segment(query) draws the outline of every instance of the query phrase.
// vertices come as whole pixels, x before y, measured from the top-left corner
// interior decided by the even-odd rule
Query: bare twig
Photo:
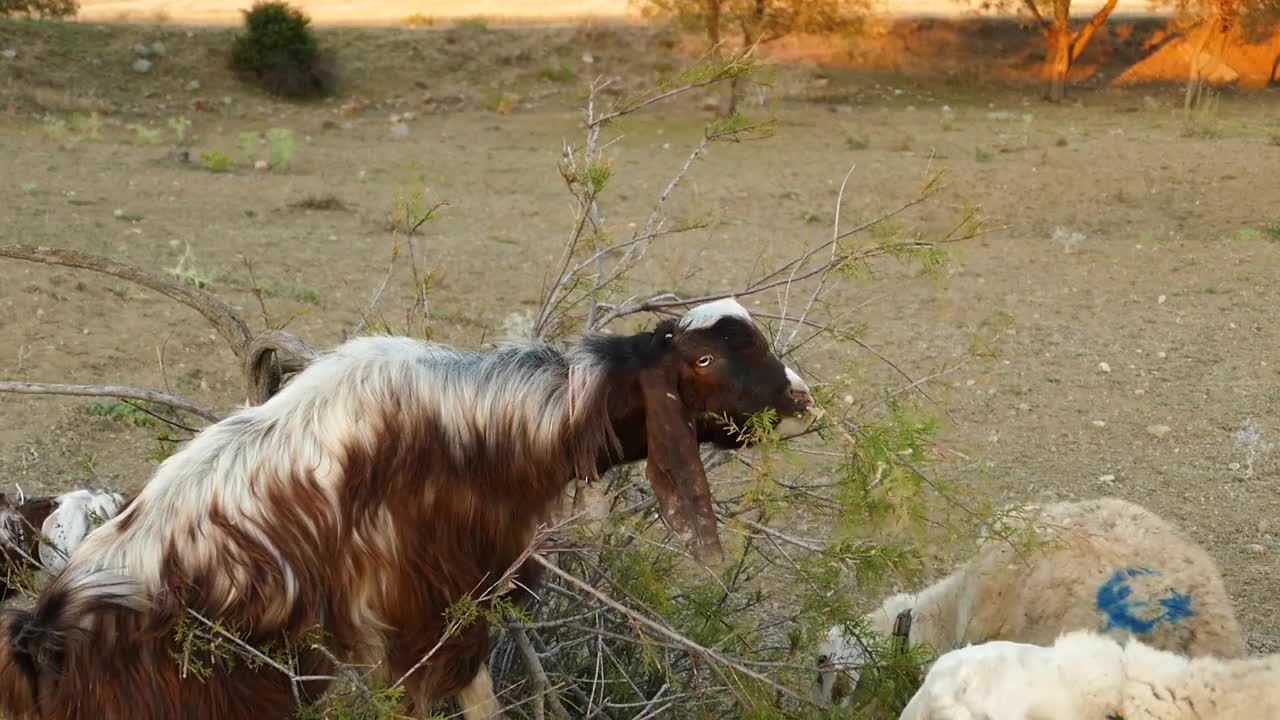
[[[186,399],[158,392],[123,386],[54,384],[8,381],[0,381],[0,392],[32,394],[63,395],[89,397],[111,397],[149,402],[167,406],[188,412],[211,422],[216,422],[222,419],[222,415]]]
[[[542,697],[545,696],[554,716],[563,720],[570,720],[571,717],[559,700],[553,689],[524,628],[516,627],[510,630],[522,657],[525,667],[531,678],[535,697],[534,704],[536,717],[542,717]]]
[[[370,315],[373,313],[393,274],[399,254],[399,243],[393,236],[391,257],[386,271],[380,284],[372,296],[368,305],[361,313],[362,318],[360,323],[351,331],[350,336],[357,336],[368,327]]]

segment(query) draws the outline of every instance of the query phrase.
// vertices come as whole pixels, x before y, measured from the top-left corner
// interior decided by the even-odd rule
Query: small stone
[[[1030,410],[1030,404],[1023,402],[1025,403],[1019,403],[1018,409],[1025,412]]]
[[[1228,469],[1232,471],[1238,471],[1241,467],[1240,463],[1237,462],[1233,462],[1228,465]]]
[[[139,44],[134,46],[133,50],[136,56],[143,58],[149,57],[152,53],[151,47],[141,44]]]
[[[1246,550],[1253,555],[1262,555],[1266,553],[1266,549],[1263,545],[1254,543],[1256,544],[1250,544],[1246,546]]]
[[[197,91],[201,89],[201,82],[198,80],[192,80],[186,85],[186,89],[193,92]]]
[[[1111,369],[1108,363],[1104,362],[1101,362],[1097,365],[1099,370],[1105,373],[1110,373]]]
[[[118,218],[122,218],[124,215],[124,210],[122,209],[116,209],[113,213],[114,217]]]
[[[1095,420],[1091,423],[1096,427],[1102,428],[1106,426],[1106,422],[1103,420]]]
[[[1116,481],[1116,476],[1113,474],[1105,474],[1098,477],[1099,482],[1109,483]]]
[[[255,161],[254,166],[255,170],[260,171],[264,171],[268,169],[269,165],[267,161],[259,159]]]
[[[1171,428],[1166,425],[1151,425],[1146,428],[1147,432],[1158,439],[1162,438],[1170,432]]]
[[[151,53],[156,56],[162,56],[166,54],[167,49],[163,42],[159,41],[155,41],[151,46]]]
[[[1134,390],[1135,397],[1136,396],[1141,396],[1145,395],[1145,390],[1141,388],[1139,388]]]
[[[594,57],[591,52],[587,52],[582,54],[581,59],[582,62],[589,65],[594,63]]]
[[[1159,351],[1158,353],[1157,351],[1157,357],[1162,359],[1167,358],[1167,353],[1163,351]]]
[[[850,394],[846,394],[843,399],[846,404],[851,405],[854,403],[854,397]]]
[[[1162,294],[1158,296],[1157,301],[1158,304],[1163,304],[1165,303],[1167,299],[1166,295]]]
[[[145,58],[139,57],[132,63],[131,67],[133,71],[140,74],[144,74],[149,72],[153,63]]]
[[[16,59],[18,52],[14,49],[6,49],[0,52],[0,56],[1,56],[8,60],[12,60]]]

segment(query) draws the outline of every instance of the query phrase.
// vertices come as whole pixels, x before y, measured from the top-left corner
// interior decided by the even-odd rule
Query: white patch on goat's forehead
[[[736,317],[750,323],[752,319],[747,309],[733,298],[727,298],[697,306],[688,311],[679,323],[681,328],[687,330],[693,330],[710,327],[724,317]]]
[[[808,391],[808,387],[804,380],[790,367],[784,365],[785,373],[786,378],[794,389],[802,391]]]

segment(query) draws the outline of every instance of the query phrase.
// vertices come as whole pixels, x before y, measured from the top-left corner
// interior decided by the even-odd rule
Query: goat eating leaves
[[[448,608],[499,579],[518,560],[573,477],[591,478],[615,464],[647,459],[647,474],[663,518],[700,560],[721,555],[710,491],[698,453],[699,442],[741,448],[753,436],[731,430],[764,412],[774,421],[805,415],[814,405],[806,385],[776,357],[742,305],[730,299],[698,306],[679,320],[664,320],[652,331],[629,336],[590,336],[564,350],[530,342],[474,354],[406,338],[366,337],[351,340],[314,360],[274,397],[206,428],[166,461],[125,510],[89,535],[30,609],[10,609],[0,616],[0,715],[11,720],[72,720],[91,707],[95,718],[223,720],[292,716],[299,700],[324,690],[333,660],[376,667],[386,680],[402,679],[413,712],[424,717],[433,701],[457,695],[468,719],[498,712],[485,667],[489,629],[479,620],[446,635]],[[245,644],[295,648],[299,685],[273,668],[216,660],[201,674],[183,672],[174,658],[174,636],[189,614],[241,632]],[[317,626],[323,631],[328,650],[300,641]]]

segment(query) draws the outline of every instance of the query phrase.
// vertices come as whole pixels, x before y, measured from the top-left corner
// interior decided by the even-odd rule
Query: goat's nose
[[[790,384],[789,391],[789,395],[801,411],[809,411],[814,405],[814,401],[807,385],[799,375],[789,367],[785,367],[785,372]]]

